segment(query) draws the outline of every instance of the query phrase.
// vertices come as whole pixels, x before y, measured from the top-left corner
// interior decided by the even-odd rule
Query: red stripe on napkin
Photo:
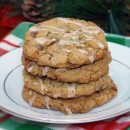
[[[14,47],[19,48],[20,46],[14,44],[4,39],[0,40]]]
[[[74,126],[77,126],[82,128],[86,130],[108,130],[109,127],[109,130],[124,130],[128,127],[130,126],[130,121],[125,120],[119,123],[118,120],[121,120],[119,119],[124,118],[130,115],[128,112],[127,114],[125,114],[120,116],[114,117],[116,118],[111,118],[109,119],[100,121],[88,123],[78,124],[74,124]],[[70,128],[73,126],[71,125],[70,124],[71,127]]]
[[[1,118],[0,119],[0,123],[3,122],[10,117],[11,117],[11,115],[7,114]]]
[[[8,52],[8,51],[0,48],[0,56],[1,56]]]

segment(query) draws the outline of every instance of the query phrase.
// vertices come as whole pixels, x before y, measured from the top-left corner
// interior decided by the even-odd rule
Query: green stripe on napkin
[[[44,126],[36,125],[28,124],[24,124],[21,126],[16,128],[15,130],[53,130],[50,128],[48,128]]]
[[[34,23],[28,22],[23,22],[17,26],[11,33],[12,34],[22,39],[24,39],[25,33],[33,24],[34,26]]]
[[[130,47],[130,37],[127,37],[113,34],[108,34],[107,32],[106,37],[107,41],[108,41],[116,43]]]

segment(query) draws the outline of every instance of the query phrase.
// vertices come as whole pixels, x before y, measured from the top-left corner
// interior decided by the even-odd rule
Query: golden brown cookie
[[[106,41],[104,32],[98,26],[91,22],[87,22],[82,20],[66,18],[53,18],[55,19],[48,20],[41,23],[39,23],[30,28],[28,32],[26,33],[25,38],[25,42],[23,48],[23,54],[29,59],[37,62],[39,65],[48,66],[59,68],[76,68],[82,65],[87,64],[93,63],[93,62],[102,58],[107,54],[108,50],[107,42]]]
[[[70,83],[66,83],[60,82],[53,80],[52,80],[48,78],[41,78],[33,76],[26,72],[25,71],[23,75],[24,77],[24,85],[27,87],[40,93],[43,95],[45,95],[56,98],[60,97],[61,98],[72,98],[81,96],[85,95],[90,95],[96,92],[100,91],[108,87],[112,87],[114,84],[110,76],[106,75],[105,75],[97,80],[98,81],[93,81],[86,84]]]
[[[82,83],[86,83],[97,80],[102,76],[108,73],[108,64],[109,64],[111,60],[111,57],[108,53],[108,55],[101,59],[97,61],[92,64],[86,65],[81,66],[80,68],[70,69],[64,68],[60,69],[54,68],[47,66],[39,66],[36,62],[29,60],[23,56],[22,58],[22,62],[27,72],[31,73],[32,75],[41,77],[46,76],[52,79],[63,82],[73,82]]]
[[[23,98],[28,102],[29,102],[30,106],[35,106],[35,107],[51,109],[60,111],[66,114],[86,113],[95,107],[100,106],[105,103],[109,101],[111,99],[116,96],[117,92],[117,89],[115,85],[112,85],[114,86],[105,89],[99,92],[89,96],[84,96],[72,99],[65,99],[59,98],[57,99],[46,96],[44,96],[26,87],[24,87],[22,94]]]

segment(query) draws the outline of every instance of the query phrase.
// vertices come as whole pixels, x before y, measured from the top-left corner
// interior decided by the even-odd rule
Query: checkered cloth
[[[17,118],[6,113],[0,110],[0,130],[123,130],[125,129],[130,130],[130,113],[127,113],[123,115],[113,118],[106,120],[91,123],[77,124],[72,124],[66,125],[58,124],[40,123],[32,122],[25,120]],[[0,56],[4,55],[4,54],[17,48],[18,48],[23,45],[25,32],[34,24],[32,23],[26,22],[22,22],[24,23],[19,24],[12,32],[3,38],[0,42]],[[129,46],[130,48],[130,38],[128,37],[121,36],[110,34],[106,34],[106,36],[107,40],[113,42],[127,46]]]

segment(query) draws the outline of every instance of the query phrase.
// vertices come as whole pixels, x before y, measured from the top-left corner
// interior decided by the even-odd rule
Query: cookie
[[[43,95],[45,95],[56,98],[60,97],[61,98],[73,98],[85,95],[90,95],[94,93],[95,92],[101,91],[101,90],[106,88],[109,87],[113,86],[114,84],[110,76],[106,75],[105,75],[97,80],[98,81],[93,81],[86,84],[70,83],[66,83],[60,82],[53,80],[52,80],[48,78],[41,78],[33,76],[26,72],[24,72],[24,85],[27,87],[40,93]]]
[[[37,62],[39,65],[60,68],[76,68],[80,66],[85,64],[89,64],[106,56],[108,52],[108,47],[103,30],[93,23],[91,22],[87,22],[82,20],[67,18],[53,18],[55,19],[48,20],[37,24],[30,28],[28,32],[26,33],[25,38],[25,42],[23,46],[23,54],[29,59]]]
[[[111,60],[111,57],[108,53],[108,55],[101,59],[97,61],[92,64],[86,65],[81,66],[80,68],[70,69],[63,68],[61,69],[54,68],[47,66],[39,66],[36,62],[29,60],[23,56],[22,61],[23,64],[27,72],[31,73],[33,75],[41,77],[46,76],[52,79],[63,82],[73,82],[82,83],[86,83],[97,80],[102,76],[108,73],[108,64],[109,64]]]
[[[115,85],[113,87],[107,88],[99,92],[89,96],[84,96],[72,99],[65,99],[59,98],[57,99],[46,96],[44,96],[26,87],[24,87],[22,94],[23,98],[28,102],[29,102],[30,106],[33,106],[41,108],[45,108],[49,109],[56,110],[60,111],[66,114],[86,113],[95,107],[96,107],[100,106],[107,102],[111,99],[116,96],[117,92],[117,89]]]

